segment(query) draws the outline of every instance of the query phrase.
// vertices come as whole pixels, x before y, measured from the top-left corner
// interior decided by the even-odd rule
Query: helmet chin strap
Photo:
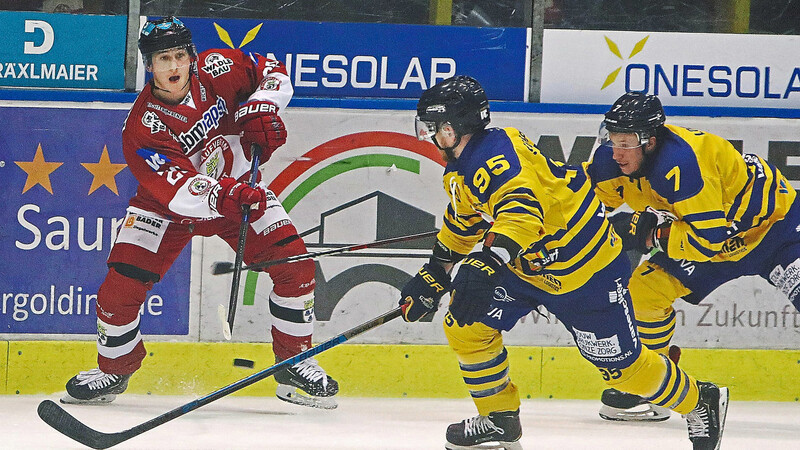
[[[447,162],[451,162],[457,159],[454,154],[453,150],[459,146],[462,137],[460,134],[456,134],[456,140],[453,146],[449,147],[442,147],[437,141],[435,136],[431,137],[433,142],[438,148],[444,152],[447,157]]]

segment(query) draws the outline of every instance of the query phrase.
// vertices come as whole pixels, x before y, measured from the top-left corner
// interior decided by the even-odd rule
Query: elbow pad
[[[442,265],[449,263],[455,264],[457,263],[466,257],[466,255],[455,252],[446,247],[438,238],[433,248],[433,252],[430,261],[438,263]]]

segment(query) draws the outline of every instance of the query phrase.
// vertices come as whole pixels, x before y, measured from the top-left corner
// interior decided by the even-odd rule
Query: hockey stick
[[[439,233],[436,229],[428,232],[386,239],[362,244],[316,252],[311,252],[275,260],[261,262],[241,267],[241,270],[247,270],[260,269],[280,264],[294,262],[307,259],[313,259],[322,256],[348,252],[361,249],[372,248],[393,243],[404,242],[434,236]],[[234,272],[235,268],[234,263],[226,262],[215,262],[212,266],[212,274],[217,275]]]
[[[227,319],[223,324],[223,334],[226,340],[230,340],[232,337],[236,308],[238,303],[238,294],[247,234],[247,229],[249,225],[250,209],[249,205],[242,208],[242,218],[239,233],[238,243],[233,270],[233,274]],[[253,143],[251,147],[252,162],[249,185],[251,188],[255,187],[257,180],[257,175],[260,162],[261,149],[257,144]],[[218,310],[222,317],[222,304]]]
[[[255,383],[272,375],[281,370],[327,350],[365,332],[401,316],[405,304],[366,322],[299,354],[217,390],[205,396],[183,405],[143,423],[121,432],[106,433],[94,430],[81,422],[54,402],[50,400],[44,400],[39,404],[38,413],[41,419],[56,430],[78,442],[95,449],[106,449],[146,432],[165,423]]]

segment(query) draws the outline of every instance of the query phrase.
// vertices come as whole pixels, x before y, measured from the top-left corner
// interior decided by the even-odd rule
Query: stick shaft
[[[240,281],[247,234],[249,224],[250,206],[243,208],[242,220],[240,226],[237,250],[235,259],[227,319],[228,328],[232,332],[234,325],[235,314],[238,301],[238,293]],[[250,188],[255,187],[257,181],[257,175],[260,162],[260,157],[261,149],[255,144],[251,144],[252,163],[249,184]]]
[[[439,233],[436,229],[432,231],[399,237],[381,240],[368,243],[358,244],[346,247],[332,249],[316,252],[311,252],[279,259],[275,260],[265,261],[241,267],[241,270],[250,270],[261,269],[281,264],[294,262],[307,259],[312,259],[323,256],[348,252],[358,250],[377,247],[394,243],[405,242],[428,237],[432,237]],[[235,268],[226,268],[213,271],[216,275],[234,272]]]

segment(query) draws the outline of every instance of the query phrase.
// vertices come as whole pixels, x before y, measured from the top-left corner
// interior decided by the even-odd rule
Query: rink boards
[[[120,145],[121,124],[130,105],[126,103],[48,103],[0,101],[0,130],[7,199],[0,207],[4,228],[1,247],[0,338],[9,348],[0,364],[8,394],[57,391],[75,370],[89,368],[94,358],[93,296],[103,278],[105,257],[135,183],[127,167],[100,179],[89,168],[124,166]],[[430,230],[441,226],[441,216],[448,201],[441,182],[442,164],[432,146],[413,138],[413,102],[329,102],[323,106],[300,98],[283,114],[290,138],[261,171],[288,211],[311,252]],[[152,353],[131,388],[158,393],[203,392],[245,375],[230,362],[249,353],[268,355],[269,323],[266,298],[272,284],[266,275],[249,274],[243,278],[233,344],[224,344],[216,308],[229,300],[230,276],[212,276],[208,270],[213,261],[233,261],[233,252],[219,239],[196,239],[150,296],[143,310],[142,329]],[[798,377],[798,352],[790,349],[800,348],[800,315],[763,279],[746,278],[721,286],[699,307],[677,302],[678,328],[673,342],[687,348],[682,363],[703,377],[705,371],[724,384],[726,378],[754,399],[793,401],[800,396],[793,382],[782,383],[778,375]],[[348,395],[464,396],[454,357],[448,352],[441,326],[444,307],[429,322],[406,324],[398,319],[321,356],[354,388]],[[395,307],[401,286],[428,257],[431,240],[318,260],[315,341],[324,340]],[[514,377],[531,397],[593,398],[603,386],[592,367],[580,360],[569,335],[555,318],[528,315],[504,339],[515,348]],[[521,128],[549,157],[576,164],[589,157],[603,109],[593,105],[563,107],[493,103],[493,125]],[[720,134],[746,152],[761,155],[781,168],[797,189],[800,185],[798,126],[794,119],[695,116],[687,108],[683,117],[668,110],[669,122]],[[375,379],[376,368],[397,375],[384,381]],[[250,357],[266,368],[269,357]],[[25,383],[21,373],[36,374]],[[430,377],[430,370],[439,371],[442,377]]]

